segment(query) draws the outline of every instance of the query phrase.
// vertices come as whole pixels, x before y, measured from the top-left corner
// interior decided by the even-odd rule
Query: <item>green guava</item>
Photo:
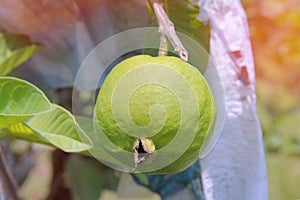
[[[119,147],[123,151],[132,153],[132,161],[133,171],[147,173],[166,174],[177,173],[185,169],[198,159],[200,154],[200,150],[207,136],[211,134],[213,130],[216,116],[216,109],[214,100],[209,87],[205,79],[197,69],[188,63],[176,57],[168,56],[153,57],[148,55],[139,55],[127,59],[115,66],[105,79],[102,85],[98,95],[95,107],[95,117],[97,125],[100,127],[110,142]]]

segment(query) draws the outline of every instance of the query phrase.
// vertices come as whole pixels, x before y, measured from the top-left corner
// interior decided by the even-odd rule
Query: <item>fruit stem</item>
[[[161,56],[167,56],[168,52],[168,48],[167,37],[165,35],[161,35],[160,38],[160,46],[158,55]]]
[[[157,19],[159,26],[159,33],[161,34],[159,56],[163,56],[167,54],[168,49],[167,44],[167,39],[169,40],[174,48],[174,50],[179,56],[182,60],[187,61],[188,61],[188,53],[186,49],[184,47],[177,35],[175,31],[175,28],[173,23],[169,18],[160,2],[156,0],[147,0],[150,5]]]

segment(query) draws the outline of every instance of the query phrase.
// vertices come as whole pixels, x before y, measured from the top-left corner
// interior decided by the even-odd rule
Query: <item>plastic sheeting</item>
[[[201,11],[199,17],[204,23],[209,23],[211,27],[211,55],[221,77],[225,88],[226,110],[227,113],[224,127],[218,142],[210,154],[201,161],[202,171],[202,179],[206,198],[210,200],[263,200],[268,199],[267,190],[267,182],[261,126],[256,111],[255,74],[252,50],[250,41],[246,14],[239,1],[235,0],[209,0],[205,1],[200,1]]]

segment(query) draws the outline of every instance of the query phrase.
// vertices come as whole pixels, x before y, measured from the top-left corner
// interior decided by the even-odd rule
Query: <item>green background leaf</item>
[[[278,119],[276,124],[274,128],[274,132],[277,133],[281,133],[282,135],[282,151],[287,155],[291,155],[300,156],[300,128],[299,124],[300,116],[300,106],[299,108],[291,111],[282,116]]]
[[[71,185],[71,188],[73,196],[75,200],[87,199],[94,200],[99,199],[105,180],[103,180],[103,176],[100,172],[99,168],[92,162],[87,160],[81,159],[79,157],[73,156],[68,160],[67,167],[67,172],[69,181]]]
[[[98,200],[100,196],[104,189],[107,190],[107,189],[112,190],[116,190],[118,183],[118,179],[113,170],[103,165],[95,160],[88,159],[81,157],[77,155],[73,155],[68,161],[66,166],[68,182],[70,183],[72,193],[75,200]]]
[[[36,45],[32,44],[28,36],[23,35],[11,34],[1,34],[0,32],[0,75],[4,76],[11,72],[14,69],[27,60],[35,51],[37,47]]]

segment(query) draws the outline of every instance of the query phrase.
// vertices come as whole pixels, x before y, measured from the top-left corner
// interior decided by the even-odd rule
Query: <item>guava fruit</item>
[[[199,158],[201,146],[208,135],[213,131],[216,115],[216,108],[212,93],[205,79],[197,69],[188,63],[176,57],[170,56],[164,56],[154,57],[147,55],[137,55],[124,60],[115,66],[105,79],[100,89],[97,99],[94,111],[97,126],[101,129],[110,142],[118,147],[120,150],[112,150],[112,155],[125,150],[131,156],[132,168],[134,172],[164,174],[177,173],[185,169]]]

